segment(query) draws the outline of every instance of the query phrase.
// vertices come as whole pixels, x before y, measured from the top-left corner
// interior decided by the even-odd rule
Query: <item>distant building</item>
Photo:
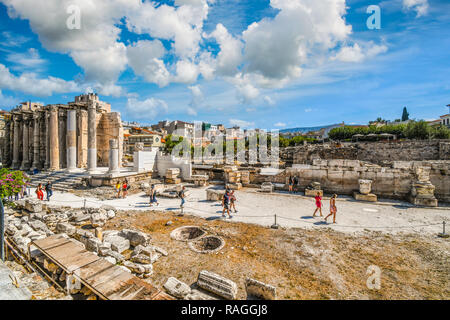
[[[447,114],[440,117],[441,124],[446,126],[450,128],[450,114]]]
[[[163,139],[161,135],[159,134],[153,133],[155,134],[131,134],[125,139],[126,143],[126,153],[131,154],[133,154],[135,150],[135,144],[138,143],[142,143],[144,144],[144,148],[159,148],[163,146]]]
[[[175,121],[161,121],[157,124],[151,126],[152,130],[162,132],[169,134],[181,136],[185,138],[192,139],[194,136],[194,125],[193,123],[189,123],[182,121],[177,120]]]

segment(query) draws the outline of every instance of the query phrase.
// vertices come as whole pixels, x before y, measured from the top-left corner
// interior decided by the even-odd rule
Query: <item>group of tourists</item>
[[[37,188],[36,189],[37,198],[42,201],[44,200],[44,191],[46,194],[46,200],[49,201],[50,201],[50,199],[53,194],[53,187],[51,182],[49,180],[46,185],[43,187],[41,183],[39,183]]]
[[[222,205],[223,209],[222,213],[222,217],[225,217],[225,212],[227,212],[229,218],[233,218],[232,217],[230,213],[230,210],[234,210],[235,214],[237,211],[235,205],[236,199],[235,192],[234,190],[230,190],[228,186],[227,185],[225,192],[225,193],[222,199]]]
[[[299,192],[299,187],[300,181],[298,177],[296,176],[292,177],[291,175],[288,180],[289,193],[294,193]]]
[[[130,186],[127,179],[126,179],[122,182],[118,181],[116,185],[117,198],[126,198],[128,194],[128,190],[130,189]],[[121,195],[122,193],[122,197]]]
[[[335,193],[330,199],[330,214],[324,218],[326,222],[327,220],[330,216],[333,216],[333,223],[336,223],[336,215],[337,211],[336,202],[337,195]],[[320,192],[317,192],[316,197],[315,195],[316,208],[313,214],[313,217],[316,217],[316,214],[318,210],[320,213],[321,218],[322,216],[322,197]]]

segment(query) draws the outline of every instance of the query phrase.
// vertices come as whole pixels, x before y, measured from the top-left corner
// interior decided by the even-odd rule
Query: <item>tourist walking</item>
[[[227,213],[229,218],[231,218],[230,210],[229,205],[230,207],[230,194],[228,190],[226,190],[222,200],[222,204],[223,208],[222,217],[225,217],[225,210]]]
[[[39,184],[36,190],[36,193],[39,200],[43,201],[43,197],[44,197],[43,191],[42,184],[39,183]]]
[[[330,202],[330,213],[326,218],[325,216],[325,221],[327,221],[327,218],[331,216],[333,216],[333,223],[336,223],[336,215],[337,211],[336,202],[337,195],[335,194],[331,197]]]
[[[293,189],[293,187],[294,181],[292,176],[289,176],[288,184],[289,186],[289,193],[292,193]]]
[[[150,205],[151,207],[153,203],[156,203],[157,206],[159,206],[159,204],[156,197],[156,193],[155,186],[153,185],[151,186],[150,197]]]
[[[313,217],[315,217],[318,210],[319,212],[320,210],[320,215],[322,218],[322,198],[320,192],[317,192],[316,196],[315,197],[316,208],[314,212]]]
[[[234,190],[230,192],[229,191],[230,197],[230,210],[233,210],[234,208],[234,212],[237,213],[237,211],[235,205],[236,200],[237,200],[235,195],[235,191]]]
[[[185,203],[185,186],[183,186],[181,190],[178,194],[179,198],[180,196],[181,201],[180,208],[183,208]]]
[[[49,180],[45,186],[45,190],[47,195],[47,201],[50,201],[50,198],[53,194],[52,188],[52,184]]]
[[[116,185],[117,198],[120,198],[120,196],[122,185],[120,181],[118,181]]]
[[[128,184],[128,181],[125,179],[122,185],[122,195],[124,199],[127,197],[127,194],[130,187]]]

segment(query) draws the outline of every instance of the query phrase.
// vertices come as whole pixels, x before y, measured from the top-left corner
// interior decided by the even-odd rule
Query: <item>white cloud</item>
[[[80,91],[79,86],[73,81],[65,81],[65,80],[53,77],[44,78],[40,78],[34,73],[24,73],[19,76],[13,75],[6,66],[0,63],[0,89],[6,89],[15,91],[19,91],[37,96],[50,96],[56,93],[75,92]]]
[[[270,106],[273,106],[277,103],[269,96],[264,96],[263,101],[264,99],[264,102]]]
[[[307,56],[314,52],[325,51],[335,46],[337,42],[346,39],[351,32],[351,26],[347,25],[343,17],[345,13],[345,0],[316,1],[312,0],[271,0],[270,4],[273,8],[281,10],[274,19],[265,18],[258,22],[252,23],[242,35],[245,42],[245,56],[248,64],[247,68],[249,72],[259,73],[266,78],[273,79],[291,79],[300,76],[302,65],[308,62]]]
[[[210,35],[206,35],[206,38],[214,38],[219,45],[220,51],[217,56],[216,63],[216,70],[219,74],[228,76],[232,76],[238,72],[238,67],[243,61],[242,51],[243,49],[243,43],[239,40],[233,37],[223,25],[219,23],[214,31]]]
[[[337,60],[345,62],[361,62],[368,58],[372,58],[381,53],[385,53],[388,49],[386,45],[377,45],[373,43],[369,43],[368,45],[363,48],[357,43],[352,46],[346,46],[342,47],[334,57],[331,57],[331,60]]]
[[[191,92],[191,101],[189,105],[188,112],[189,115],[196,116],[198,113],[198,109],[201,108],[203,104],[205,99],[202,91],[200,87],[201,86],[195,85],[197,86],[190,86],[189,89]]]
[[[203,26],[203,22],[207,17],[209,8],[206,0],[199,1],[175,1],[180,7],[174,7],[164,4],[156,7],[156,3],[150,2],[146,2],[139,4],[139,9],[135,11],[127,17],[127,25],[129,30],[141,34],[149,33],[154,37],[174,41],[173,46],[175,53],[183,59],[195,57],[199,50],[199,43],[201,40],[201,34]]]
[[[273,126],[281,128],[286,127],[286,123],[280,122],[277,123]]]
[[[189,61],[185,60],[181,60],[177,62],[176,67],[176,76],[172,78],[176,82],[187,84],[192,84],[196,82],[199,74],[199,70],[197,65]]]
[[[124,45],[118,42],[121,30],[116,25],[120,23],[122,17],[138,7],[140,0],[116,0],[112,1],[106,0],[89,1],[79,0],[35,0],[31,3],[26,0],[1,0],[8,8],[8,15],[12,18],[19,18],[28,20],[32,30],[38,34],[40,42],[46,49],[70,55],[74,60],[85,72],[88,81],[97,81],[105,83],[116,81],[119,75],[126,68],[126,49]],[[74,5],[80,7],[81,17],[81,30],[69,30],[66,23],[70,15],[66,11],[69,5]]]
[[[254,127],[256,123],[247,121],[236,119],[230,119],[229,122],[230,125],[233,126],[237,126],[243,128]]]
[[[417,17],[425,16],[428,12],[429,6],[428,0],[403,0],[403,7],[407,10],[412,10],[416,11],[417,15]]]
[[[130,118],[137,119],[148,119],[152,120],[158,115],[164,114],[168,112],[168,106],[166,102],[160,99],[150,98],[143,101],[140,101],[135,98],[129,98],[127,102],[126,109],[127,113]]]
[[[7,47],[19,47],[26,43],[30,40],[30,38],[23,36],[19,34],[13,33],[9,31],[2,31],[1,35],[3,39],[0,43],[0,45]]]
[[[38,51],[34,48],[30,48],[25,52],[14,52],[9,54],[6,58],[7,61],[15,65],[11,67],[15,70],[21,70],[19,71],[27,70],[31,70],[35,71],[40,70],[42,66],[46,64],[46,60],[41,58]]]
[[[303,110],[305,111],[303,112],[309,113],[313,111],[313,109],[311,108],[307,108]]]
[[[133,44],[133,45],[127,47],[127,53],[129,64],[136,75],[140,75],[148,82],[157,84],[160,87],[166,87],[170,82],[170,73],[166,68],[163,60],[161,60],[166,51],[161,41],[157,40],[152,41],[144,40]]]

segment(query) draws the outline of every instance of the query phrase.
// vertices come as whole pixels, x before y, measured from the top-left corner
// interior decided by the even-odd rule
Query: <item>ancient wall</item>
[[[387,161],[413,161],[436,160],[450,160],[450,141],[446,140],[428,140],[424,141],[414,140],[404,140],[406,141],[382,142],[366,142],[344,143],[338,147],[333,144],[312,144],[288,148],[281,152],[281,158],[288,163],[299,164],[306,164],[310,163],[315,159],[324,159],[328,160],[335,159],[362,160],[378,164],[382,164]]]
[[[312,165],[295,165],[294,167],[283,170],[280,174],[271,176],[258,173],[251,173],[250,178],[251,184],[260,184],[268,181],[273,183],[286,184],[290,175],[299,177],[301,188],[305,188],[313,181],[320,182],[325,192],[329,193],[346,194],[350,195],[359,189],[358,179],[368,179],[373,180],[372,188],[374,193],[382,198],[406,199],[410,193],[412,184],[415,178],[414,173],[414,168],[422,166],[430,168],[430,181],[436,187],[435,196],[439,201],[450,202],[450,161],[396,161],[387,167],[365,163],[357,160],[314,160]]]

